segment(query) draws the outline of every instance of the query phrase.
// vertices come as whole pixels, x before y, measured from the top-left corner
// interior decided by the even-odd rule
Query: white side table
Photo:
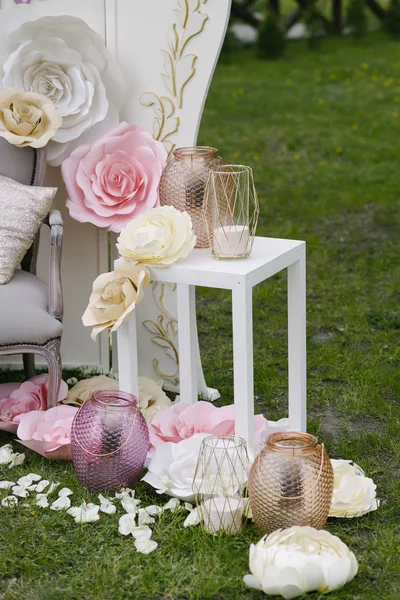
[[[289,399],[289,429],[304,431],[306,427],[306,319],[305,280],[305,242],[281,239],[256,237],[250,259],[214,260],[209,249],[195,249],[186,260],[167,268],[151,268],[152,280],[177,284],[179,337],[180,381],[180,400],[190,404],[197,402],[196,342],[194,336],[196,315],[195,310],[195,285],[232,290],[232,315],[234,362],[234,391],[236,434],[246,439],[249,449],[253,451],[254,441],[253,322],[252,307],[252,288],[283,269],[288,269],[288,361]],[[136,323],[135,313],[129,322],[122,325],[118,331],[118,354],[120,389],[138,395],[138,381]]]

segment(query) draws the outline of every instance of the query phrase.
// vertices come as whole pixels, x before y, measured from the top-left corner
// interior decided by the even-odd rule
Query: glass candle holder
[[[115,390],[93,392],[74,417],[71,430],[71,445],[73,462],[80,482],[92,492],[99,492],[104,490],[115,491],[125,487],[131,487],[137,478],[144,465],[149,446],[149,433],[147,424],[137,405],[137,399],[130,394]]]
[[[259,212],[259,203],[254,183],[252,170],[249,166],[237,165],[216,165],[210,171],[204,195],[204,205],[203,216],[212,253],[216,259],[231,258],[247,258],[251,253],[257,225]]]
[[[287,528],[296,525],[313,527],[317,529],[323,529],[329,514],[333,492],[334,478],[332,466],[323,444],[319,444],[317,438],[307,433],[291,432],[273,433],[268,437],[264,448],[257,456],[252,466],[249,477],[249,498],[254,521],[261,535],[283,528]]]
[[[223,159],[218,156],[218,150],[207,146],[197,146],[195,147],[185,147],[176,149],[165,168],[160,181],[159,196],[161,205],[170,205],[181,211],[187,211],[191,217],[194,231],[197,237],[196,247],[204,248],[209,246],[208,236],[203,217],[203,204],[205,187],[210,169],[214,166],[224,164]]]
[[[197,506],[200,512],[202,525],[205,531],[212,533],[223,532],[231,534],[241,532],[244,528],[246,523],[248,506],[247,499],[247,483],[249,463],[245,439],[229,435],[222,436],[211,436],[204,439],[201,445],[193,485],[193,489]]]

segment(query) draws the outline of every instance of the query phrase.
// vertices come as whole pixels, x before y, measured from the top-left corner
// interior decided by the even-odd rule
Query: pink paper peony
[[[185,403],[177,403],[157,413],[149,425],[151,447],[156,448],[167,441],[177,443],[198,433],[208,433],[212,435],[235,434],[234,405],[225,406],[219,408],[206,401],[200,401],[193,405],[189,405]],[[254,419],[255,425],[255,444],[258,448],[262,438],[266,434],[268,423],[263,415],[256,415]]]
[[[67,204],[71,217],[80,222],[89,222],[101,228],[105,228],[110,231],[119,232],[134,218],[146,212],[159,204],[158,189],[161,176],[166,163],[167,153],[164,144],[154,139],[150,133],[143,129],[123,122],[101,137],[91,145],[83,145],[76,149],[62,165],[62,175],[67,189],[68,197]]]
[[[36,376],[21,384],[5,384],[0,387],[0,430],[8,431],[12,433],[16,432],[21,415],[33,411],[43,411],[47,409],[48,391],[48,374],[44,374]],[[64,400],[68,393],[68,387],[66,383],[62,381],[59,392],[58,400]]]
[[[71,428],[73,419],[79,409],[75,407],[65,405],[61,405],[50,409],[46,411],[41,411],[35,410],[20,416],[20,420],[17,432],[18,437],[22,440],[37,441],[51,443],[45,447],[48,452],[66,444],[70,444],[71,440]]]

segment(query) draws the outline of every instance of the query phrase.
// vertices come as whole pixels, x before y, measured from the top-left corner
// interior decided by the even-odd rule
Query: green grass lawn
[[[400,266],[400,44],[374,33],[357,44],[351,39],[325,40],[321,53],[310,53],[303,42],[289,46],[286,58],[278,62],[259,62],[251,52],[239,54],[230,64],[219,64],[206,107],[199,142],[216,146],[227,161],[253,165],[261,206],[258,234],[307,240],[308,428],[324,442],[331,457],[355,459],[377,483],[382,504],[380,510],[355,520],[329,520],[326,527],[350,546],[360,562],[358,577],[342,590],[328,596],[333,600],[397,600],[400,596],[399,556],[400,552],[400,407]],[[239,599],[264,597],[261,593],[247,590],[241,580],[247,569],[249,543],[259,540],[255,527],[249,526],[243,536],[214,538],[195,528],[183,529],[184,512],[163,516],[154,529],[153,538],[160,543],[157,551],[147,557],[136,553],[132,541],[117,532],[118,515],[104,515],[96,524],[77,526],[69,516],[29,506],[0,511],[0,600]],[[254,293],[255,387],[257,409],[272,419],[287,415],[286,279],[282,274],[257,287]],[[198,297],[199,334],[207,383],[221,391],[223,403],[233,401],[230,297],[225,291],[200,290]],[[17,469],[17,477],[33,471],[75,489],[75,502],[91,498],[78,484],[71,464],[50,463],[28,451],[25,464]],[[136,493],[151,504],[163,501],[142,483]],[[10,478],[10,471],[2,469],[0,479]]]

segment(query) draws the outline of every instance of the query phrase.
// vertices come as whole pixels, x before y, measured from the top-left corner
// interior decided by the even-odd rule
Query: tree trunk
[[[267,4],[268,4],[270,10],[274,12],[275,14],[279,15],[280,13],[280,1],[278,0],[267,0]]]
[[[255,27],[258,27],[260,23],[260,19],[250,10],[246,7],[234,0],[233,0],[232,7],[232,14],[240,18],[249,24]]]
[[[332,0],[332,23],[334,32],[339,35],[342,33],[342,29],[343,25],[342,20],[342,0]]]
[[[384,20],[386,16],[386,12],[379,3],[374,0],[365,0],[367,5],[376,17],[382,21]]]

